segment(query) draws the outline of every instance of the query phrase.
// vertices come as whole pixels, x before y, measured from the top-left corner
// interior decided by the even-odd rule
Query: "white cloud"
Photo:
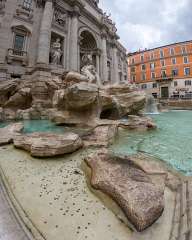
[[[192,31],[191,10],[192,0],[124,0],[100,0],[100,5],[103,9],[112,14],[112,19],[116,22],[119,34],[124,45],[131,51],[136,50],[140,48],[148,48],[170,43],[178,41],[182,41],[192,39]]]

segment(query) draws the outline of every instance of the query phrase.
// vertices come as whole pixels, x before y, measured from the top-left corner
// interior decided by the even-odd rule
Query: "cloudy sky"
[[[130,52],[140,49],[156,47],[162,45],[167,44],[179,41],[192,40],[192,0],[100,0],[100,7],[105,11],[112,14],[112,18],[116,23],[118,29],[118,33],[121,38],[121,42],[125,45]]]

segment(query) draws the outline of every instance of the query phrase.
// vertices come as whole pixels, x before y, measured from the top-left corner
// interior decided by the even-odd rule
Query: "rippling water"
[[[116,141],[112,148],[116,153],[125,154],[132,154],[141,151],[145,152],[151,155],[159,158],[171,165],[174,168],[182,172],[187,175],[192,175],[192,111],[172,111],[170,112],[151,116],[157,124],[158,128],[159,129],[146,132],[142,132],[123,130],[119,131],[119,136]]]

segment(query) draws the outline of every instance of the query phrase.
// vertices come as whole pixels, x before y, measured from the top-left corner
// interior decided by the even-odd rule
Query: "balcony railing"
[[[8,50],[7,57],[7,62],[11,64],[13,60],[21,61],[23,65],[27,65],[28,59],[28,55],[26,51],[24,51],[16,49],[9,48]]]
[[[151,80],[154,80],[159,82],[164,81],[172,81],[174,77],[173,75],[159,75],[161,76],[156,76],[156,77]]]

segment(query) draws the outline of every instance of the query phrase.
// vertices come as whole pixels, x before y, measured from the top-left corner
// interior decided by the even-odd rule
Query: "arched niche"
[[[95,66],[97,70],[98,68],[99,63],[98,56],[98,46],[96,38],[93,33],[86,29],[81,29],[80,33],[79,34],[79,38],[80,56],[80,68],[84,67],[83,66],[83,64],[82,60],[83,56],[87,54],[91,54],[92,55],[93,63]]]

